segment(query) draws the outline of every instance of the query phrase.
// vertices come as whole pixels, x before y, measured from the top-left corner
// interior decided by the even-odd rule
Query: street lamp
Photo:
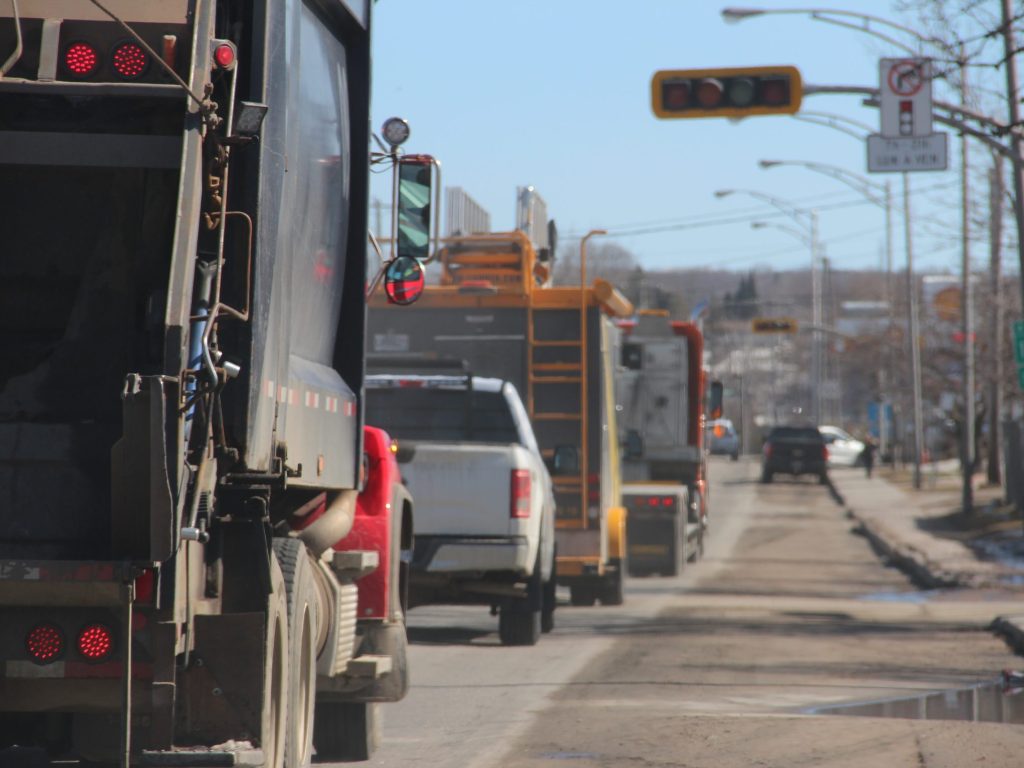
[[[829,176],[845,184],[860,193],[870,202],[882,208],[885,213],[886,247],[886,299],[889,309],[890,324],[892,321],[892,303],[894,293],[892,289],[893,237],[892,215],[893,211],[891,185],[887,179],[884,185],[880,184],[839,166],[818,162],[794,160],[769,160],[761,159],[758,164],[763,170],[783,166],[800,167]],[[913,389],[913,409],[915,414],[920,413],[921,401],[921,392],[917,389]],[[884,418],[879,419],[880,446],[883,451],[887,442],[884,425]],[[916,327],[916,314],[911,313],[908,319],[908,330]],[[888,389],[883,382],[881,389],[884,394]],[[912,380],[920,379],[912,374]],[[910,331],[915,337],[917,332]],[[880,198],[878,193],[885,196]]]
[[[806,243],[809,247],[811,260],[812,321],[813,328],[820,328],[822,319],[821,289],[819,268],[818,216],[816,211],[803,209],[779,198],[755,190],[743,189],[722,189],[714,192],[715,197],[720,198],[739,193],[747,195],[766,202],[787,215],[802,227],[806,227]],[[821,352],[821,337],[819,331],[812,328],[812,358],[813,416],[816,424],[821,422],[821,383],[822,375]],[[806,216],[808,220],[806,224],[802,218]]]
[[[973,489],[971,482],[974,460],[974,384],[973,301],[970,274],[969,233],[968,153],[967,132],[961,131],[962,244],[962,315],[964,342],[964,411],[962,443],[963,470],[962,499],[963,513],[970,514],[973,510]],[[943,41],[923,35],[914,29],[887,19],[856,11],[822,8],[792,8],[770,9],[748,8],[725,8],[721,13],[726,22],[737,22],[752,17],[771,14],[794,14],[809,15],[812,19],[866,33],[883,40],[910,54],[919,56],[925,45],[948,50]],[[903,189],[908,257],[908,274],[912,275],[910,268],[912,262],[908,173],[903,171]],[[1020,170],[1022,144],[1016,135],[1013,140],[1013,158],[1017,197],[1024,192],[1024,175]],[[922,451],[921,426],[915,416],[915,459],[914,488],[921,488],[920,460]],[[939,59],[960,66],[960,102],[963,107],[966,102],[966,62],[962,45],[957,60]],[[1014,207],[1017,218],[1019,255],[1024,268],[1024,205],[1018,204]],[[872,23],[892,29],[913,38],[920,47],[916,50],[872,27]],[[1008,69],[1009,99],[1012,117],[1016,108],[1015,77],[1011,77]],[[1004,26],[1009,24],[1010,8],[1003,1]],[[913,356],[918,354],[916,337],[912,337]],[[858,19],[860,24],[850,23],[847,18]],[[912,303],[915,291],[910,287]],[[1008,59],[1012,63],[1012,53],[1008,53]]]

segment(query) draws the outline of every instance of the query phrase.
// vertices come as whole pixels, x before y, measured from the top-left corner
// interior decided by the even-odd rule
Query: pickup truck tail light
[[[529,470],[523,469],[514,469],[511,473],[510,516],[516,519],[528,518],[530,514],[531,483]]]
[[[772,454],[772,447],[771,443],[766,442],[763,449],[764,457],[766,458],[770,458]]]
[[[822,460],[827,461],[829,457],[829,453],[828,449],[826,445],[822,445]]]

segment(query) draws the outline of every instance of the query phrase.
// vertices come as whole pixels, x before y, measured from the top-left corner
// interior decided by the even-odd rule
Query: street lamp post
[[[888,180],[882,185],[841,167],[829,164],[809,161],[791,160],[762,160],[758,161],[761,168],[766,169],[782,166],[795,166],[821,173],[837,180],[856,190],[872,203],[882,208],[885,212],[886,266],[885,298],[889,309],[889,320],[892,324],[892,308],[894,292],[892,282],[893,246],[893,224],[892,219],[893,209],[891,184]],[[884,455],[889,437],[886,433],[883,414],[879,421],[880,450]],[[881,373],[882,382],[880,388],[883,394],[883,403],[889,389],[885,381],[885,369]],[[915,412],[920,408],[920,392],[915,390],[913,394],[913,405]],[[890,358],[889,369],[893,367]]]
[[[816,210],[804,211],[793,207],[793,212],[809,214],[809,231],[803,233],[785,226],[756,221],[751,223],[751,228],[758,229],[771,226],[793,235],[809,246],[811,254],[812,330],[811,352],[812,360],[812,413],[815,424],[821,423],[822,377],[823,372],[822,357],[822,339],[821,335],[822,319],[821,280],[818,264],[822,249],[818,237],[818,219]],[[719,197],[723,196],[720,192],[728,193],[739,191],[768,200],[777,200],[766,195],[747,190],[722,190],[714,194]],[[794,220],[802,224],[802,220],[793,215]],[[781,210],[786,211],[787,209],[773,202]]]

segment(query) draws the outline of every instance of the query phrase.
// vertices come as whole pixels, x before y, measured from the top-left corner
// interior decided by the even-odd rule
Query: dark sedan
[[[775,474],[787,474],[797,476],[806,474],[815,475],[823,485],[828,482],[827,469],[828,451],[824,438],[815,426],[779,426],[772,429],[764,443],[762,469],[762,482],[770,484]]]

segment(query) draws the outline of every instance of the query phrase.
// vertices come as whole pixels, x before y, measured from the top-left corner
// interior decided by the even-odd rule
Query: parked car
[[[823,437],[829,453],[828,466],[842,466],[851,467],[863,465],[863,453],[865,445],[862,441],[858,440],[844,430],[838,427],[825,425],[818,428]]]
[[[398,456],[403,480],[415,500],[417,517],[409,586],[409,605],[442,604],[483,604],[499,613],[499,636],[504,645],[531,645],[554,626],[555,592],[555,505],[551,480],[526,412],[515,387],[508,381],[464,375],[374,375],[366,378],[366,419],[386,428],[398,441]]]
[[[827,466],[829,452],[822,434],[815,426],[794,426],[775,426],[769,434],[763,446],[762,482],[770,484],[775,474],[788,474],[796,476],[808,474],[817,476],[820,483],[828,483]]]
[[[707,443],[711,454],[716,455],[729,455],[733,461],[737,460],[740,452],[740,439],[730,419],[718,419],[708,423],[706,430]]]

